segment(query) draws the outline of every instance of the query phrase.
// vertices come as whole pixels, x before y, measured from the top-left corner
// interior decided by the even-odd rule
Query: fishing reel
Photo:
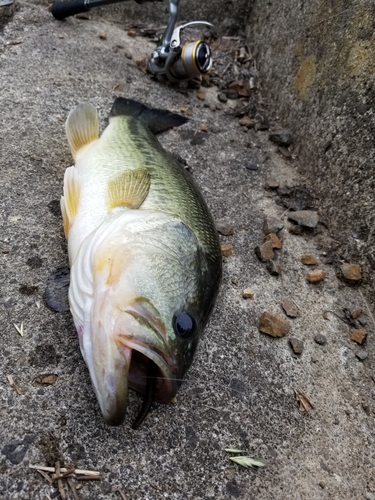
[[[178,82],[182,80],[186,80],[207,74],[210,70],[213,62],[211,48],[203,40],[189,41],[183,44],[181,40],[182,30],[190,26],[202,25],[213,28],[211,23],[204,21],[194,21],[175,27],[178,15],[178,8],[179,0],[169,0],[170,10],[170,16],[168,25],[162,39],[161,43],[154,51],[148,64],[150,72],[156,76],[165,75],[167,79],[173,82]]]
[[[202,25],[210,28],[214,28],[211,23],[204,21],[192,21],[176,27],[179,9],[178,10],[180,0],[169,0],[169,10],[170,12],[168,24],[160,43],[153,52],[148,63],[148,67],[150,72],[157,77],[164,76],[171,82],[178,82],[198,77],[206,74],[210,71],[213,62],[212,53],[209,45],[204,41],[200,39],[193,41],[182,42],[182,31],[191,26]],[[67,17],[90,10],[91,8],[120,2],[125,0],[73,0],[66,2],[58,2],[53,4],[51,8],[51,13],[56,19],[61,20]],[[137,3],[143,3],[147,1],[163,1],[161,0],[136,0]]]

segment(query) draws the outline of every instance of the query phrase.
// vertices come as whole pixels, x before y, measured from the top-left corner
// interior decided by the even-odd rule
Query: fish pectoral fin
[[[77,153],[81,148],[99,138],[99,126],[97,110],[91,104],[80,104],[71,111],[66,122],[66,133],[73,158],[76,159]]]
[[[107,205],[109,210],[122,206],[133,209],[138,209],[144,201],[149,191],[151,182],[151,175],[144,169],[138,169],[134,170],[129,170],[122,173],[113,179],[109,181],[107,189]]]
[[[63,218],[64,226],[64,232],[66,237],[68,237],[68,232],[73,223],[78,210],[80,195],[80,178],[77,169],[73,166],[66,169],[64,177],[64,196],[61,197],[61,209]]]

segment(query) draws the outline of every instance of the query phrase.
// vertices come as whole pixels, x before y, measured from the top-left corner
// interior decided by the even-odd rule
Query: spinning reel
[[[190,42],[182,43],[182,32],[185,28],[197,25],[201,25],[213,28],[211,23],[204,21],[192,21],[176,27],[179,9],[178,8],[180,0],[169,0],[169,8],[170,12],[168,24],[160,43],[152,53],[148,66],[150,72],[156,76],[163,75],[170,81],[175,82],[186,80],[207,74],[210,70],[213,62],[211,49],[207,43],[200,39]],[[67,17],[90,10],[92,8],[120,2],[125,0],[74,0],[66,2],[58,2],[53,4],[51,8],[51,12],[56,19],[61,20]],[[136,2],[141,4],[147,1],[162,1],[160,0],[136,0]]]

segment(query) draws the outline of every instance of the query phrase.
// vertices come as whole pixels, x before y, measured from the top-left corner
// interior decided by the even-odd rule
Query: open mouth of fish
[[[143,403],[133,425],[134,429],[139,427],[148,414],[153,402],[168,403],[175,395],[179,386],[176,376],[175,362],[166,341],[165,326],[149,307],[141,303],[134,304],[122,311],[115,323],[113,331],[112,342],[103,342],[101,351],[93,351],[93,368],[90,372],[100,406],[106,422],[111,425],[119,425],[124,421],[127,404],[128,387],[143,395]],[[93,346],[98,345],[93,337]]]

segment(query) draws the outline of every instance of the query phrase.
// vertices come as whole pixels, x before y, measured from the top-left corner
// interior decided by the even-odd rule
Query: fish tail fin
[[[116,99],[110,113],[110,118],[118,116],[128,116],[136,118],[142,122],[152,133],[157,134],[174,127],[182,125],[188,121],[188,118],[165,110],[148,108],[147,106],[130,99],[120,97]]]
[[[99,125],[97,111],[91,104],[78,104],[70,113],[66,122],[66,133],[73,158],[76,159],[77,153],[81,148],[99,138]]]

